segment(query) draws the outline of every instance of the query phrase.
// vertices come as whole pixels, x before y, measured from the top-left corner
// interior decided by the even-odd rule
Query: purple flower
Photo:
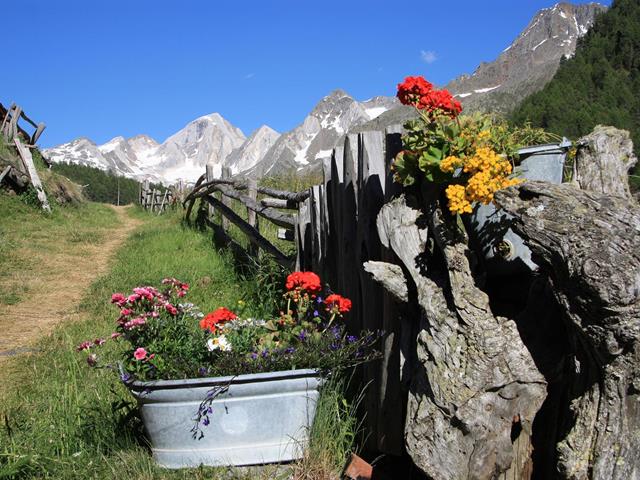
[[[305,341],[307,337],[307,334],[305,330],[302,330],[299,334],[298,336],[301,341]]]
[[[251,358],[255,360],[258,356],[256,352],[252,352],[250,356],[251,356]]]
[[[319,304],[321,304],[323,302],[323,298],[319,296],[316,298],[316,302]]]
[[[208,426],[210,424],[210,420],[209,420],[208,416],[205,416],[203,420],[203,424],[204,426]]]
[[[290,354],[294,352],[295,350],[295,348],[293,347],[289,347],[285,349],[285,353],[288,354]]]
[[[336,343],[333,343],[329,346],[330,350],[335,351],[340,349],[341,347],[341,345]]]
[[[261,352],[261,356],[264,358],[266,358],[267,357],[269,353],[267,349],[265,349]]]
[[[316,310],[314,310],[313,315],[314,317],[318,317],[319,316],[319,312]]]
[[[350,335],[346,337],[348,343],[353,343],[357,341],[359,339],[356,336]]]
[[[198,372],[200,376],[204,376],[208,373],[208,369],[204,367],[200,367],[198,371]]]

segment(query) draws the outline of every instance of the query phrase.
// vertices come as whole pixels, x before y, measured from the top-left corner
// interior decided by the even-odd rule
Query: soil
[[[5,310],[0,317],[0,364],[10,357],[31,352],[36,341],[51,332],[58,324],[79,319],[82,315],[78,306],[82,298],[93,281],[107,270],[111,258],[135,228],[139,226],[142,222],[127,215],[125,206],[112,206],[121,221],[105,234],[105,241],[98,244],[79,245],[71,244],[52,255],[40,256],[36,268],[24,280],[28,287],[29,295],[14,305],[5,306]]]

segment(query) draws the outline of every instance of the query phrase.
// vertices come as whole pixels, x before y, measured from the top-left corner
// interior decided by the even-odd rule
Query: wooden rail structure
[[[148,180],[143,182],[140,187],[139,200],[140,205],[146,210],[159,215],[167,211],[168,208],[175,203],[175,195],[172,189],[168,188],[163,189],[159,188],[150,188],[150,183]]]
[[[8,146],[15,148],[21,161],[21,165],[16,165],[9,162],[9,165],[4,165],[0,174],[0,183],[5,181],[15,189],[24,190],[30,185],[34,188],[44,211],[51,214],[51,208],[33,160],[30,149],[36,148],[35,144],[47,126],[42,122],[37,124],[25,114],[20,106],[12,103],[8,110],[0,103],[0,117],[2,121],[0,125],[0,132],[6,141]],[[22,118],[36,129],[30,136],[18,123]]]
[[[7,110],[0,102],[0,118],[2,118],[2,122],[0,125],[0,131],[4,136],[7,141],[9,141],[21,134],[30,146],[34,146],[46,127],[44,122],[36,123],[27,116],[20,106],[12,103]],[[24,120],[36,130],[31,135],[18,124],[20,118]]]
[[[382,245],[376,226],[377,216],[384,204],[399,193],[399,185],[392,180],[391,161],[402,148],[401,135],[402,127],[398,125],[382,131],[367,131],[346,136],[343,144],[334,149],[331,157],[323,162],[323,184],[312,187],[309,191],[309,197],[300,204],[296,229],[297,253],[297,269],[315,271],[334,290],[350,298],[354,303],[347,319],[347,328],[355,333],[365,330],[385,332],[382,361],[364,366],[364,383],[368,383],[363,409],[367,412],[365,420],[368,436],[368,449],[398,456],[404,451],[404,423],[409,374],[403,367],[415,349],[411,334],[416,328],[403,312],[399,312],[397,302],[364,270],[363,263],[369,261],[382,261],[394,264],[400,264],[394,253]]]
[[[244,181],[230,178],[230,172],[225,166],[222,170],[222,178],[215,178],[213,166],[207,166],[207,172],[199,178],[194,188],[184,199],[183,205],[186,209],[185,218],[189,223],[196,200],[201,199],[201,207],[197,217],[203,219],[204,223],[212,229],[217,243],[231,249],[242,256],[256,258],[261,250],[269,254],[281,265],[287,268],[293,268],[296,259],[285,254],[260,232],[260,218],[279,226],[278,239],[294,242],[297,223],[297,216],[282,210],[298,210],[300,203],[310,196],[309,191],[291,192],[258,186],[255,178]],[[247,238],[249,246],[246,250],[229,235],[229,224],[235,225]],[[246,220],[231,207],[231,200],[239,202],[246,211]],[[220,222],[216,220],[219,212]],[[259,194],[266,197],[258,198]]]

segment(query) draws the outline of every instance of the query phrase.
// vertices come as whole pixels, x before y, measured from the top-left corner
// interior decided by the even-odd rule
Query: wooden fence
[[[34,188],[44,211],[50,214],[51,208],[33,160],[31,152],[45,128],[45,123],[36,124],[28,117],[18,105],[12,104],[8,110],[0,103],[0,117],[2,121],[0,125],[0,131],[9,146],[15,148],[21,161],[20,165],[10,163],[3,167],[0,173],[0,183],[6,181],[15,189],[24,190],[30,185]],[[29,135],[19,124],[20,118],[24,120],[35,128],[34,134]]]
[[[166,211],[169,207],[175,203],[176,196],[172,190],[173,189],[166,188],[163,190],[159,188],[150,188],[150,184],[149,181],[145,181],[140,185],[139,200],[140,205],[145,209],[160,214]]]
[[[284,253],[261,232],[259,218],[278,226],[277,237],[281,240],[294,241],[297,222],[296,215],[284,212],[288,210],[298,210],[300,202],[309,197],[310,192],[289,192],[258,186],[256,180],[243,181],[231,179],[229,170],[225,167],[222,171],[222,178],[214,178],[213,166],[207,166],[207,172],[199,178],[192,192],[186,197],[182,204],[186,207],[186,220],[191,221],[192,210],[197,199],[201,199],[201,209],[197,217],[213,230],[216,243],[232,249],[235,253],[245,257],[256,257],[261,250],[271,255],[279,264],[292,269],[296,259]],[[247,238],[249,247],[245,249],[229,235],[229,224],[235,225]],[[237,201],[246,211],[246,220],[231,205],[232,200]],[[264,197],[258,198],[259,194]]]
[[[348,318],[348,328],[355,333],[363,329],[384,331],[383,360],[365,367],[365,379],[369,384],[365,398],[366,422],[370,448],[390,454],[401,454],[404,449],[404,423],[409,375],[403,372],[404,361],[412,355],[411,334],[416,328],[398,308],[391,296],[373,280],[363,267],[364,262],[374,260],[400,264],[394,254],[381,245],[376,226],[376,219],[381,207],[400,189],[392,180],[391,161],[401,148],[401,127],[397,126],[383,131],[371,131],[347,135],[343,145],[335,149],[331,157],[323,163],[324,179],[323,184],[311,188],[309,198],[300,204],[297,227],[297,268],[317,272],[333,290],[350,298],[354,304]]]

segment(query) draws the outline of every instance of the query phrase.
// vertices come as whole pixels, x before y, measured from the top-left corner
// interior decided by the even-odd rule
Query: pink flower
[[[124,317],[131,315],[133,312],[133,310],[131,309],[126,308],[121,310],[120,315]]]
[[[123,335],[122,334],[118,332],[115,332],[111,334],[111,339],[116,339]]]
[[[92,347],[93,343],[90,341],[84,341],[76,347],[76,351],[79,351],[88,350]]]
[[[180,298],[185,296],[186,295],[186,291],[184,290],[180,290],[177,294],[178,298],[179,296]]]
[[[178,314],[178,310],[174,306],[169,303],[167,303],[166,305],[165,303],[165,308],[169,314],[170,314],[174,316]]]
[[[129,303],[134,303],[137,301],[141,298],[139,294],[133,294],[126,298]]]
[[[143,318],[141,317],[137,317],[127,322],[123,325],[124,330],[129,330],[135,327],[145,325],[147,321]]]
[[[126,300],[126,299],[123,294],[119,293],[114,293],[111,298],[111,303],[114,303],[119,305],[120,307]]]
[[[99,346],[104,344],[105,342],[105,340],[101,338],[98,338],[93,341],[94,345]]]
[[[136,349],[133,355],[136,360],[141,360],[145,359],[147,355],[147,351],[144,348],[140,347]]]
[[[152,300],[154,296],[155,290],[151,287],[138,287],[133,289],[134,294],[136,294],[143,298],[147,299],[148,300]]]

